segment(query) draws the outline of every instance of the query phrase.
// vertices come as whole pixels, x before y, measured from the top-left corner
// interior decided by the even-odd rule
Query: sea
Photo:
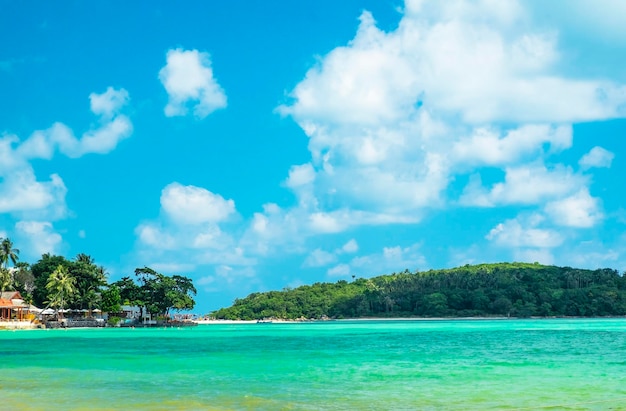
[[[377,320],[207,325],[179,328],[128,328],[0,331],[0,410],[626,410],[626,319],[547,319],[503,320]]]

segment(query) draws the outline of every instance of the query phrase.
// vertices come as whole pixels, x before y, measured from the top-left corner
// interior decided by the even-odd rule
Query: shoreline
[[[502,317],[391,317],[387,318],[373,317],[350,318],[338,319],[321,319],[299,320],[271,319],[273,320],[193,320],[199,325],[217,325],[240,324],[289,324],[312,323],[339,322],[354,322],[377,321],[387,322],[408,321],[424,322],[433,321],[484,321],[525,320],[559,320],[594,319],[626,319],[626,316],[590,317],[571,316],[565,317],[531,317],[525,318],[500,316]]]
[[[626,320],[626,316],[611,316],[607,317],[531,317],[527,318],[509,317],[399,317],[381,318],[375,317],[334,319],[287,320],[283,319],[261,320],[196,320],[190,321],[196,325],[237,325],[260,324],[292,324],[315,323],[323,323],[334,322],[338,323],[375,321],[382,322],[398,322],[402,321],[419,322],[467,321],[499,321],[510,320],[512,321],[521,320],[587,320],[592,319],[603,320]],[[43,327],[39,324],[20,324],[4,322],[0,324],[0,331],[33,330],[48,330],[57,328],[47,328]],[[135,327],[69,327],[65,328],[58,328],[63,330],[76,329],[129,329]],[[148,328],[184,328],[182,327],[160,327],[145,327]]]

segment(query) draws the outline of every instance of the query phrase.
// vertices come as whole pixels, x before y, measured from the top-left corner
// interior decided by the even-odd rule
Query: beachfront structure
[[[121,307],[121,316],[124,320],[124,323],[139,323],[144,324],[153,325],[157,323],[155,316],[149,313],[144,309],[142,310],[139,306],[123,305]]]
[[[24,320],[26,317],[26,313],[29,309],[29,305],[24,302],[22,297],[18,291],[8,291],[0,293],[0,320],[8,321],[11,320]]]

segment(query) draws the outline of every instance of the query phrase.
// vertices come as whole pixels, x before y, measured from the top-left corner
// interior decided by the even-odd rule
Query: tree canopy
[[[456,268],[412,273],[408,271],[366,279],[361,278],[352,282],[318,283],[285,290],[251,294],[245,298],[236,300],[232,306],[218,310],[212,314],[215,318],[228,319],[258,319],[272,317],[289,319],[330,317],[336,318],[383,317],[406,317],[410,316],[431,317],[506,316],[522,317],[537,316],[603,316],[626,315],[626,279],[615,270],[609,269],[590,270],[522,263],[501,263],[495,264],[468,265]]]
[[[147,313],[166,316],[170,314],[170,310],[182,311],[180,310],[190,310],[194,308],[195,304],[193,297],[197,292],[192,280],[184,276],[178,275],[169,276],[159,273],[148,267],[144,267],[135,269],[136,281],[129,277],[125,277],[113,284],[119,290],[119,294],[122,302],[131,305],[135,305],[145,309]]]
[[[191,310],[195,305],[196,290],[191,279],[181,275],[168,276],[157,272],[148,267],[135,269],[135,280],[128,276],[109,285],[105,268],[97,264],[91,256],[83,253],[77,255],[72,261],[62,256],[45,253],[38,261],[31,265],[24,262],[18,262],[19,250],[14,247],[10,239],[0,239],[0,291],[11,290],[18,290],[25,300],[41,307],[47,306],[80,310],[91,311],[97,308],[109,312],[119,312],[122,304],[138,305],[148,313],[166,316],[172,310]],[[6,267],[10,261],[14,265],[10,268]]]

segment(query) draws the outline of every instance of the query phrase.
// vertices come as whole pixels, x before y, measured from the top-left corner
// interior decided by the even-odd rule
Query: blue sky
[[[45,251],[72,257],[79,253],[91,254],[116,280],[143,265],[192,277],[199,291],[196,312],[208,312],[252,292],[408,270],[450,267],[479,262],[524,261],[583,267],[624,268],[626,210],[624,205],[626,108],[626,6],[621,1],[348,1],[269,1],[229,2],[78,2],[46,3],[0,2],[0,170],[0,236],[12,238],[24,261],[35,262]]]

